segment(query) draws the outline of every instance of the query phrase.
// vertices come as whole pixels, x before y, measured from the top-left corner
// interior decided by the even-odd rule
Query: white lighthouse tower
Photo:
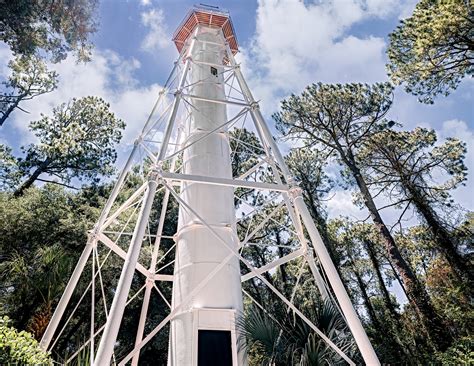
[[[183,153],[182,173],[215,178],[232,179],[231,156],[227,125],[219,127],[227,121],[227,105],[216,100],[226,101],[224,77],[225,65],[228,61],[226,54],[226,42],[230,43],[236,51],[237,44],[229,14],[214,10],[195,8],[187,16],[175,34],[174,40],[178,48],[189,48],[183,61],[192,60],[188,71],[190,86],[188,90],[192,106],[189,122],[184,128],[182,144],[191,146]],[[186,303],[171,321],[170,347],[168,362],[169,366],[217,364],[243,364],[243,355],[237,360],[235,317],[242,313],[242,296],[239,259],[232,256],[220,271],[218,276],[213,277],[191,300]],[[234,187],[230,186],[203,184],[199,182],[182,182],[180,192],[183,202],[180,207],[174,273],[172,309],[183,303],[183,299],[232,252],[216,238],[216,234],[237,251],[238,239],[235,222]],[[189,211],[186,205],[194,209],[195,213]],[[210,231],[207,226],[213,227],[214,233]]]
[[[294,299],[304,269],[309,268],[321,297],[334,302],[346,321],[366,364],[380,365],[376,355],[303,199],[301,190],[295,182],[235,59],[238,46],[230,14],[217,8],[197,5],[187,15],[172,38],[180,54],[119,176],[96,225],[90,232],[88,240],[40,343],[43,350],[53,350],[65,332],[87,294],[90,298],[90,330],[88,339],[72,351],[65,363],[72,362],[87,349],[92,366],[139,364],[141,351],[159,333],[169,326],[168,366],[246,366],[245,348],[240,341],[236,319],[244,315],[243,296],[265,310],[264,306],[242,288],[247,281],[257,281],[280,300],[282,306],[300,318],[336,353],[350,365],[355,362],[301,312]],[[289,299],[263,275],[293,261],[298,261],[299,273]],[[141,310],[135,339],[124,339],[120,331],[127,305],[141,300]],[[286,254],[276,256],[277,248],[282,245],[265,237],[264,228],[270,223],[281,226],[294,245],[284,246]],[[260,266],[245,257],[244,249],[251,246],[265,247],[275,255],[273,261]],[[111,256],[124,262],[117,283],[104,284],[102,270]],[[176,233],[166,235],[164,229],[170,201],[180,206]],[[248,149],[253,158],[248,161],[243,172],[232,173],[232,157],[238,149]],[[255,155],[254,147],[233,132],[244,128],[255,134],[261,153]],[[165,315],[150,317],[151,297],[159,298],[163,308],[170,309]],[[238,187],[261,198],[256,205],[234,194]],[[237,230],[237,223],[243,220],[251,222],[246,230]],[[74,305],[72,300],[79,287],[85,290]],[[235,202],[239,202],[239,212],[235,208]]]

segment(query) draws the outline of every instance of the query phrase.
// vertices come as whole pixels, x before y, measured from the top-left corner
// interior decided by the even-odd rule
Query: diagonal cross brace
[[[120,257],[125,260],[127,253],[103,233],[98,234],[98,239],[116,254]],[[173,275],[154,274],[152,273],[139,263],[136,264],[136,270],[144,275],[145,277],[160,281],[173,281]]]
[[[244,282],[249,280],[257,276],[257,274],[262,274],[271,270],[272,269],[282,265],[286,263],[303,255],[304,255],[305,252],[303,248],[301,248],[291,253],[263,266],[259,268],[255,268],[255,273],[249,273],[245,275],[241,276],[241,282]]]

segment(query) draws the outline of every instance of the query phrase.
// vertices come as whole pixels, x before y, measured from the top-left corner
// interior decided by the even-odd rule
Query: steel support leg
[[[145,195],[142,210],[137,220],[137,224],[124,265],[105,329],[101,339],[94,364],[99,366],[104,365],[109,365],[113,352],[113,348],[117,337],[125,306],[126,301],[130,288],[146,228],[148,223],[149,216],[157,187],[157,183],[154,177],[149,180],[149,185]],[[182,89],[185,83],[191,60],[189,56],[195,44],[195,38],[192,38],[183,72],[181,76],[167,125],[158,157],[158,164],[164,159],[174,126],[176,117],[181,99]],[[198,26],[195,31],[194,36],[198,33]]]
[[[158,184],[153,173],[149,180],[147,189],[142,206],[127,254],[113,301],[103,334],[100,341],[94,365],[109,365],[112,357],[115,344],[125,308],[132,281],[146,229],[150,213]]]
[[[150,273],[154,275],[156,270],[156,264],[160,246],[168,205],[170,193],[168,190],[165,190],[160,216],[153,252],[149,269]],[[147,278],[145,292],[136,335],[135,346],[136,347],[140,344],[143,338],[144,331],[148,310],[151,293],[155,281],[151,278]],[[132,362],[132,366],[137,366],[139,360],[140,352],[137,352],[133,357]],[[172,159],[170,171],[173,172],[176,164],[177,156]],[[180,134],[178,131],[178,143],[180,139]],[[176,149],[179,147],[176,144]]]
[[[335,267],[307,208],[301,195],[295,198],[295,205],[301,216],[304,224],[308,231],[309,235],[323,267],[326,272],[329,281],[352,333],[364,360],[367,365],[381,365],[368,337],[353,306]]]

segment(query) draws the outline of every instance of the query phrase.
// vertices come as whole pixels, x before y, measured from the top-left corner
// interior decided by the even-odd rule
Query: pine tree
[[[122,136],[121,130],[125,127],[125,123],[116,117],[106,102],[99,97],[85,97],[80,99],[73,99],[70,103],[61,105],[53,110],[53,117],[43,115],[41,119],[30,123],[30,127],[39,140],[40,144],[32,144],[23,148],[26,156],[20,159],[18,164],[26,178],[16,190],[15,195],[19,196],[37,180],[49,181],[38,177],[45,175],[59,178],[59,184],[68,184],[72,178],[85,179],[92,179],[99,175],[110,175],[113,171],[113,164],[116,158],[115,144],[119,142]]]
[[[357,158],[358,152],[364,141],[393,124],[383,119],[392,104],[392,86],[387,83],[380,83],[370,86],[362,84],[330,85],[319,83],[308,86],[301,96],[293,95],[281,103],[281,111],[275,115],[277,127],[287,138],[298,139],[304,143],[307,147],[318,146],[322,149],[326,149],[327,155],[333,157],[346,168],[348,173],[359,189],[363,201],[384,242],[388,256],[399,273],[404,284],[409,300],[417,309],[420,313],[433,342],[442,349],[448,347],[450,339],[443,330],[442,321],[434,310],[426,290],[402,255],[397,244],[381,216],[370,191]]]
[[[1,127],[13,111],[19,109],[25,111],[20,105],[24,101],[30,100],[40,95],[50,92],[57,88],[58,74],[54,71],[48,71],[45,63],[39,56],[17,56],[14,60],[10,61],[8,65],[12,72],[7,81],[3,82],[4,89],[0,95],[0,125]]]
[[[463,77],[473,75],[474,71],[474,8],[471,0],[421,0],[417,5],[411,17],[401,21],[400,25],[390,35],[390,43],[387,51],[390,62],[387,66],[389,75],[395,84],[405,84],[405,90],[419,97],[420,102],[433,103],[433,98],[439,94],[447,95],[457,87]]]
[[[466,277],[472,280],[472,270],[465,259],[459,252],[459,244],[449,228],[448,224],[441,218],[436,209],[443,211],[452,204],[450,197],[450,192],[465,182],[467,174],[467,169],[464,163],[466,148],[465,144],[457,139],[450,138],[441,145],[436,145],[437,139],[435,131],[422,128],[417,128],[412,131],[400,131],[386,130],[378,133],[366,140],[363,148],[358,156],[369,186],[386,195],[396,204],[401,204],[406,208],[413,206],[431,231],[440,250],[461,278]]]

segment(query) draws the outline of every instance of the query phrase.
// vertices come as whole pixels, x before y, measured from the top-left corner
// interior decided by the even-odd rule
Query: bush
[[[451,366],[461,366],[463,365],[468,366],[474,364],[474,347],[473,349],[474,338],[470,337],[465,337],[458,340],[454,345],[449,348],[444,352],[437,355],[437,359],[442,365]]]
[[[52,361],[48,353],[41,350],[38,343],[31,334],[25,331],[18,332],[15,328],[10,326],[10,320],[7,316],[0,318],[0,365],[52,365]]]

